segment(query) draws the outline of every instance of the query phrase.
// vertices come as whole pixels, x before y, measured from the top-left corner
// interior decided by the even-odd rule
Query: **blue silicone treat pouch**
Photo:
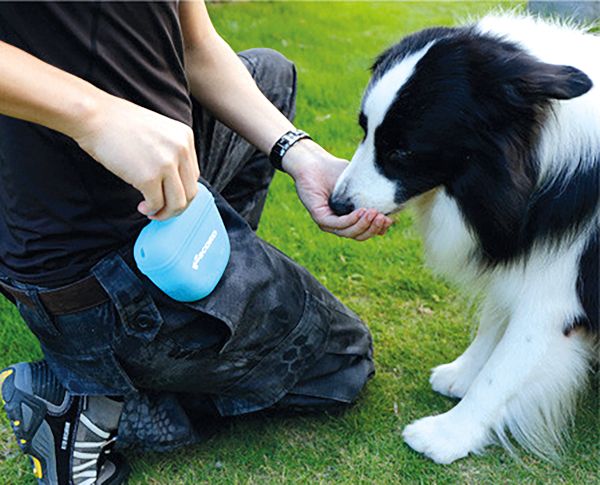
[[[152,221],[142,230],[136,241],[134,248],[134,258],[140,271],[165,293],[175,300],[186,302],[202,299],[212,292],[222,276],[230,257],[230,244],[228,236],[212,195],[204,185],[198,183],[199,191],[186,210],[178,216],[165,221]]]

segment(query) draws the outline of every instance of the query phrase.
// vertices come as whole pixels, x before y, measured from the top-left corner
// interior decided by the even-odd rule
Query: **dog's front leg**
[[[582,350],[582,341],[577,334],[569,337],[563,335],[564,322],[569,321],[577,310],[562,297],[554,298],[524,298],[521,307],[516,309],[503,336],[485,365],[471,385],[464,398],[450,411],[440,415],[421,419],[406,427],[403,433],[404,440],[414,449],[428,456],[437,463],[448,464],[471,453],[477,453],[493,441],[494,432],[502,434],[506,426],[516,430],[526,445],[536,439],[544,444],[547,435],[557,434],[555,429],[543,430],[549,419],[560,420],[556,417],[571,400],[572,390],[580,379],[568,375],[581,375],[581,369],[585,364],[585,354]],[[542,439],[527,434],[540,434]],[[561,392],[566,400],[560,403]],[[555,391],[564,388],[567,392]]]
[[[499,341],[506,327],[507,319],[506,312],[499,309],[489,295],[482,307],[480,322],[476,336],[465,352],[451,363],[438,366],[433,369],[430,381],[433,390],[448,397],[461,398],[465,395],[469,387],[485,364]]]

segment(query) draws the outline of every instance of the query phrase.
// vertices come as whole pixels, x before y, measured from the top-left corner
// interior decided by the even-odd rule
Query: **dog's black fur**
[[[398,204],[440,185],[457,201],[466,220],[480,242],[481,260],[491,266],[513,262],[526,255],[539,240],[562,242],[591,218],[598,209],[600,186],[600,153],[596,154],[598,161],[566,178],[553,178],[546,184],[536,186],[539,168],[535,148],[545,118],[553,115],[550,100],[576,98],[591,89],[593,83],[584,73],[574,67],[545,64],[527,54],[517,46],[501,38],[474,33],[471,27],[428,29],[408,37],[382,54],[373,65],[372,85],[393,65],[435,40],[427,55],[419,61],[412,76],[397,96],[375,134],[376,162],[379,170],[389,179],[402,179],[401,189],[397,193]],[[588,248],[580,262],[579,293],[588,318],[575,322],[600,333],[598,302],[598,231],[589,238]],[[358,121],[365,130],[368,122],[362,111]]]

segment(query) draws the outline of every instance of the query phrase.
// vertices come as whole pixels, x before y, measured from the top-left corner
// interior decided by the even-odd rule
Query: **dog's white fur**
[[[479,292],[483,298],[480,324],[476,337],[466,351],[454,361],[434,368],[430,381],[435,392],[462,399],[454,408],[443,414],[418,420],[405,428],[402,436],[410,446],[439,463],[447,464],[468,454],[481,452],[485,446],[498,441],[510,448],[506,430],[522,445],[542,456],[554,458],[561,449],[562,438],[573,416],[576,397],[584,385],[593,352],[591,340],[578,330],[564,336],[565,322],[573,321],[582,311],[576,291],[578,261],[583,250],[585,235],[600,223],[599,215],[575,236],[565,237],[557,247],[539,243],[523,261],[484,270],[472,256],[477,243],[465,223],[456,202],[440,189],[418,197],[416,204],[428,262],[434,269],[469,290]],[[592,79],[594,86],[587,94],[572,100],[554,102],[554,115],[546,122],[538,149],[541,161],[539,185],[550,177],[561,177],[578,169],[573,163],[591,161],[600,150],[600,38],[586,35],[574,28],[529,17],[493,15],[478,22],[479,31],[500,35],[518,44],[544,62],[576,66]],[[373,134],[403,82],[408,79],[416,63],[427,52],[428,46],[386,73],[367,95],[363,109],[368,118],[370,134],[359,147],[349,167],[339,180],[336,190],[343,189],[356,206],[373,207],[385,212],[393,212],[393,183],[374,168]]]

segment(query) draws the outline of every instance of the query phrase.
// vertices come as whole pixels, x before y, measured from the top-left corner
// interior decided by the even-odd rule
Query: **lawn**
[[[454,401],[435,394],[428,385],[429,368],[454,359],[466,347],[471,334],[473,314],[466,301],[451,287],[423,267],[421,244],[413,227],[410,213],[401,214],[386,237],[360,244],[319,232],[298,202],[290,179],[284,175],[276,176],[259,234],[304,265],[371,326],[376,352],[377,372],[356,406],[342,416],[271,417],[255,416],[233,420],[215,437],[199,446],[163,455],[130,456],[134,471],[131,484],[293,484],[482,483],[600,483],[599,399],[597,390],[583,398],[563,466],[556,467],[524,454],[518,462],[496,447],[483,456],[467,458],[447,467],[434,465],[403,444],[400,434],[404,426],[416,418],[449,410]],[[299,75],[298,126],[313,134],[318,141],[339,156],[350,157],[361,135],[355,121],[361,93],[368,78],[368,68],[376,54],[405,34],[431,25],[451,25],[464,18],[494,9],[495,3],[478,2],[464,3],[294,3],[213,4],[210,9],[216,27],[237,51],[260,45],[277,49],[296,62]],[[0,300],[0,366],[38,357],[41,352],[10,304]],[[4,416],[0,420],[0,485],[34,484],[27,460],[19,453]]]

